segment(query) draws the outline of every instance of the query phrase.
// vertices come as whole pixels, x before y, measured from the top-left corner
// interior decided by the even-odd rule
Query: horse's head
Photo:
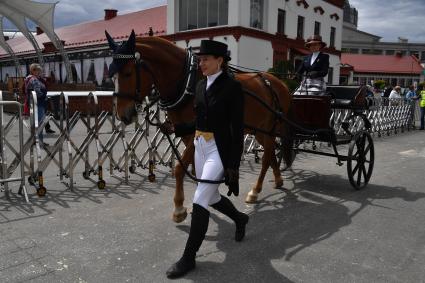
[[[153,87],[158,90],[161,95],[166,97],[177,88],[180,77],[184,75],[182,68],[185,54],[184,50],[165,40],[157,37],[136,38],[133,30],[127,41],[118,45],[106,31],[105,32],[110,47],[113,52],[113,60],[109,69],[109,75],[114,78],[115,86],[115,90],[114,94],[117,100],[117,118],[126,124],[130,124],[135,118],[137,114],[136,108],[138,104],[142,103],[144,99],[152,93]]]

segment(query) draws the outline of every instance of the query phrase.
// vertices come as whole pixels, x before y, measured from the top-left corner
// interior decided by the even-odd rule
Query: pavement
[[[336,166],[336,159],[309,154],[298,154],[291,171],[284,172],[284,188],[274,190],[271,170],[267,175],[257,204],[244,204],[244,198],[255,182],[260,167],[252,156],[241,164],[241,195],[231,198],[237,207],[250,215],[246,238],[240,244],[233,240],[234,226],[229,219],[212,210],[207,236],[197,256],[197,269],[175,282],[425,282],[425,191],[424,187],[425,131],[410,131],[387,137],[375,137],[375,165],[370,184],[363,190],[355,191],[349,183],[346,166]],[[95,176],[87,181],[80,176],[83,166],[80,162],[76,169],[75,186],[73,192],[58,180],[54,166],[46,171],[47,196],[38,198],[33,187],[29,187],[30,204],[26,204],[18,194],[16,186],[12,185],[12,192],[7,196],[0,191],[0,282],[169,282],[164,273],[168,267],[180,257],[188,234],[190,217],[178,225],[172,221],[174,181],[167,168],[158,166],[156,183],[149,183],[146,169],[132,174],[129,185],[122,184],[119,178],[106,175],[107,188],[102,191],[97,188]],[[186,179],[186,206],[190,206],[195,187],[194,183]],[[327,145],[318,146],[326,150]],[[223,186],[222,193],[228,192]]]

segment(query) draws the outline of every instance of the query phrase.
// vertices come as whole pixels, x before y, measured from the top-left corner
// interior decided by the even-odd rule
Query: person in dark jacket
[[[326,84],[324,80],[328,73],[329,67],[329,55],[320,51],[326,46],[326,43],[322,41],[321,35],[314,35],[308,38],[305,45],[312,53],[305,57],[296,72],[298,76],[303,78],[300,88],[297,90],[297,94],[318,94],[324,93],[326,90]]]
[[[34,63],[30,65],[30,75],[27,76],[24,81],[25,87],[26,103],[32,102],[32,97],[31,92],[35,91],[37,99],[37,118],[38,126],[40,126],[44,119],[46,115],[47,101],[47,94],[46,83],[42,76],[42,68],[38,63]],[[42,130],[41,129],[38,135],[41,146],[46,146],[49,144],[44,143],[44,140]]]
[[[195,122],[173,125],[164,123],[161,127],[161,131],[169,133],[175,132],[176,136],[182,136],[195,133],[195,168],[197,179],[220,180],[224,179],[229,188],[228,197],[232,193],[237,196],[239,194],[238,173],[241,156],[243,149],[243,112],[244,103],[242,89],[240,83],[230,77],[227,71],[227,63],[230,59],[226,44],[211,40],[203,40],[198,55],[200,68],[206,78],[197,83],[194,105],[196,115]],[[242,241],[245,235],[245,227],[249,220],[249,216],[237,210],[230,200],[218,192],[219,184],[214,184],[199,182],[194,196],[192,217],[189,235],[182,257],[166,271],[167,278],[178,278],[195,268],[195,256],[203,241],[208,228],[209,218],[209,206],[226,215],[236,223],[235,241]]]

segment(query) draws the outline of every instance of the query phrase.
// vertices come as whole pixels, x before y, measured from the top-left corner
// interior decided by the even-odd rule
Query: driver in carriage
[[[302,78],[301,84],[295,92],[294,94],[299,95],[304,95],[308,94],[315,95],[320,95],[325,94],[326,90],[326,83],[324,80],[328,73],[329,65],[329,55],[320,51],[326,46],[326,43],[322,41],[322,37],[319,35],[313,35],[308,38],[305,45],[310,51],[312,53],[305,57],[296,72],[296,76]]]

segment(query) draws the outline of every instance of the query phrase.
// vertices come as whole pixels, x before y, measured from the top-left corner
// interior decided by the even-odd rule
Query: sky
[[[350,4],[358,10],[359,17],[358,22],[358,29],[369,33],[377,35],[382,37],[381,41],[397,41],[398,37],[407,38],[411,42],[421,42],[425,43],[425,0],[349,0]]]
[[[358,28],[363,31],[377,35],[382,37],[381,41],[397,41],[398,36],[406,38],[411,42],[425,42],[425,0],[350,0],[350,4],[359,11]],[[55,13],[55,26],[59,27],[93,20],[102,19],[104,15],[104,9],[111,8],[117,9],[119,14],[135,11],[166,4],[167,0],[63,0],[59,0]],[[56,2],[56,0],[38,0],[38,2]],[[7,22],[4,27],[8,27]]]

